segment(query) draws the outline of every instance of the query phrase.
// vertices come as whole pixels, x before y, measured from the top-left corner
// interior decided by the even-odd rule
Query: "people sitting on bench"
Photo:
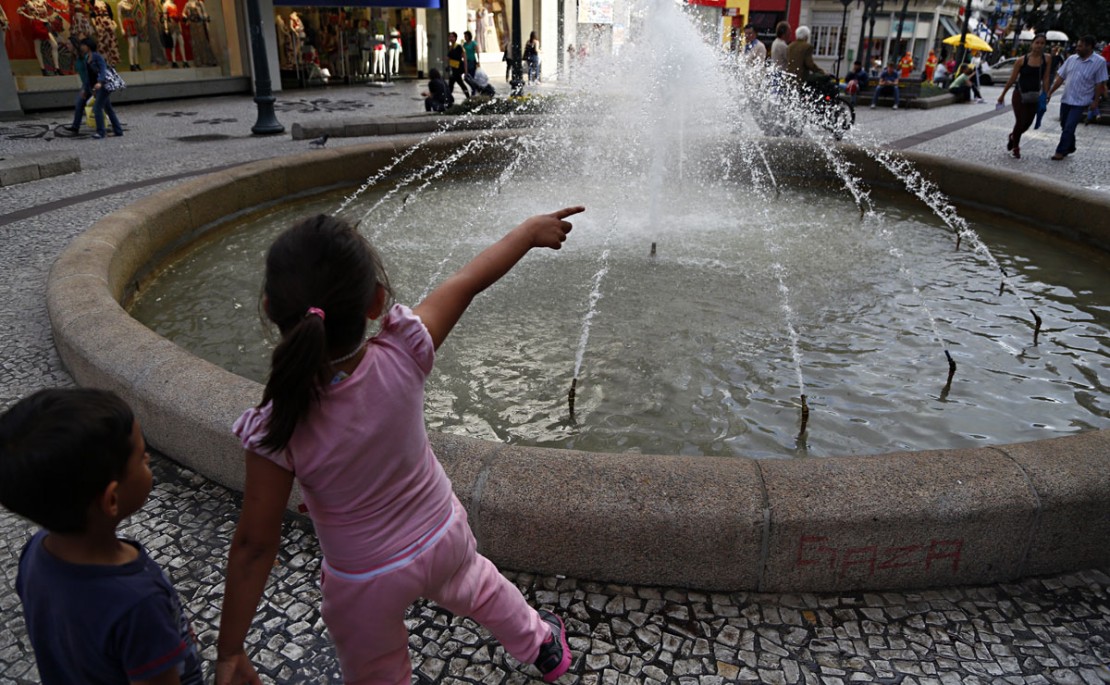
[[[897,110],[900,98],[899,89],[899,75],[895,68],[894,63],[888,63],[883,71],[879,76],[879,84],[875,89],[870,107],[873,109],[876,107],[879,97],[893,92],[893,98],[894,100],[893,109]]]

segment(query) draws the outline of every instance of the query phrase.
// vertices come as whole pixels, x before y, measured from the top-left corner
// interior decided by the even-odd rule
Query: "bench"
[[[922,81],[921,76],[912,76],[899,79],[899,94],[901,106],[909,106],[910,102],[920,97]],[[871,78],[866,86],[858,93],[858,103],[870,104],[875,89],[879,82],[879,78]],[[881,95],[877,103],[885,106],[892,106],[894,101],[892,95]]]

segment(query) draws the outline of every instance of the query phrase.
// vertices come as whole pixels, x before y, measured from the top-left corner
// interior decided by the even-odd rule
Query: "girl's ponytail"
[[[273,353],[271,363],[271,373],[265,388],[262,403],[273,402],[267,433],[259,444],[268,450],[279,451],[287,445],[299,420],[307,413],[311,405],[319,399],[320,390],[332,379],[333,371],[328,354],[324,320],[323,316],[313,313],[308,313],[285,335]]]
[[[265,437],[259,445],[273,452],[285,449],[300,421],[305,418],[333,378],[335,370],[331,360],[349,355],[364,340],[368,312],[379,289],[390,291],[378,257],[367,241],[346,222],[327,215],[319,215],[303,220],[280,235],[267,252],[262,307],[265,314],[280,330],[282,339],[272,355],[271,370],[260,407],[271,402],[271,412]]]

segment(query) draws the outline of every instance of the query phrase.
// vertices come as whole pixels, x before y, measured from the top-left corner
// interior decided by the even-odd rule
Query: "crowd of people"
[[[1061,139],[1051,159],[1059,161],[1076,152],[1075,133],[1078,123],[1084,119],[1093,120],[1098,116],[1100,102],[1108,93],[1108,70],[1110,66],[1110,41],[1104,45],[1102,55],[1097,53],[1095,36],[1083,36],[1078,40],[1074,53],[1066,57],[1059,45],[1048,51],[1046,35],[1038,32],[1031,43],[1028,52],[1015,62],[998,99],[999,107],[1005,106],[1007,93],[1013,88],[1011,101],[1015,122],[1005,147],[1015,159],[1021,157],[1021,137],[1036,122],[1037,128],[1054,93],[1066,86],[1060,105]],[[985,103],[980,88],[980,75],[985,65],[980,51],[968,50],[966,61],[957,65],[955,54],[930,50],[921,71],[921,81],[943,87],[959,102]],[[874,109],[882,97],[891,97],[896,111],[901,103],[901,81],[910,77],[916,66],[912,55],[907,52],[896,62],[881,63],[877,58],[869,70],[857,59],[843,80],[843,88],[853,107],[858,103],[859,94],[873,85],[870,108]],[[814,61],[809,28],[801,25],[794,32],[794,40],[790,42],[790,24],[779,22],[769,55],[770,64],[802,84],[811,84],[817,79],[830,78]],[[739,47],[740,59],[761,64],[769,54],[751,24],[743,29],[743,44]]]

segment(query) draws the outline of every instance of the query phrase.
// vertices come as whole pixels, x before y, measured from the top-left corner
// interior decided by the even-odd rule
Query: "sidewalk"
[[[585,685],[651,683],[712,684],[735,682],[835,684],[873,682],[929,685],[964,683],[1103,683],[1098,669],[1110,662],[1110,568],[989,586],[913,592],[778,595],[691,592],[678,588],[630,587],[524,573],[508,574],[534,605],[554,608],[565,617],[575,659],[571,670]],[[175,183],[162,178],[310,149],[307,143],[288,138],[293,122],[352,116],[423,116],[422,83],[402,82],[391,88],[337,87],[278,95],[277,111],[287,134],[263,139],[249,134],[256,115],[253,100],[242,96],[121,106],[126,135],[101,141],[57,136],[57,126],[70,122],[68,112],[43,113],[0,125],[0,157],[45,151],[73,151],[81,156],[82,173],[0,188],[0,293],[0,408],[43,386],[72,385],[53,348],[44,299],[47,270],[68,241],[106,214]],[[150,502],[123,530],[143,542],[168,572],[183,597],[207,658],[213,659],[226,551],[238,514],[238,496],[160,457],[155,458],[156,485]],[[893,143],[916,135],[924,139],[909,149],[979,160],[1110,193],[1110,126],[1080,127],[1078,154],[1061,163],[1049,161],[1059,132],[1053,113],[1023,143],[1024,160],[1009,159],[1004,144],[1013,119],[1007,110],[965,126],[959,125],[993,110],[989,105],[954,105],[934,110],[860,109],[851,140]],[[289,517],[279,561],[248,642],[256,664],[275,683],[339,683],[339,672],[319,614],[319,549],[306,521]],[[409,613],[410,641],[417,683],[526,683],[534,670],[521,668],[472,623],[421,602]],[[0,684],[38,682],[13,586],[19,552],[32,527],[8,513],[0,513]],[[364,139],[334,139],[328,146],[360,144]],[[983,89],[989,103],[997,98],[998,87]],[[559,88],[545,83],[540,92]]]

